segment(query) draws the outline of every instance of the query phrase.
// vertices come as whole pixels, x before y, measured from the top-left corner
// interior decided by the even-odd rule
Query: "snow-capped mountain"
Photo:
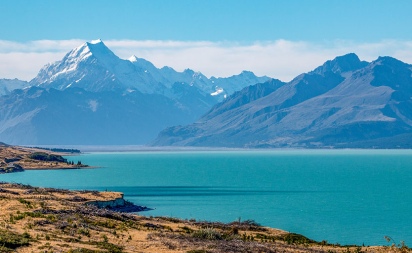
[[[348,54],[327,62],[311,72],[299,75],[289,83],[281,83],[275,80],[243,89],[216,106],[194,124],[169,128],[160,133],[153,145],[221,146],[232,147],[349,147],[412,148],[412,66],[390,57],[381,57],[371,63],[360,61],[356,54]]]
[[[158,132],[169,126],[192,123],[224,97],[224,93],[211,95],[217,90],[211,79],[198,72],[188,69],[182,72],[178,72],[169,67],[157,68],[149,61],[133,56],[126,60],[120,59],[100,40],[85,43],[67,53],[62,60],[44,66],[30,83],[21,84],[21,88],[31,86],[22,90],[12,90],[8,88],[5,96],[0,96],[0,140],[13,144],[143,144],[155,138]],[[230,91],[253,84],[257,77],[250,72],[246,79],[241,76],[219,79],[221,87],[225,87]]]
[[[40,71],[34,79],[30,81],[30,85],[45,88],[54,88],[59,90],[63,90],[70,87],[79,87],[89,91],[137,91],[147,94],[161,94],[172,98],[176,95],[170,90],[177,83],[190,86],[198,89],[206,94],[213,94],[218,90],[223,88],[226,94],[230,94],[242,88],[256,83],[256,81],[265,81],[270,79],[267,77],[256,77],[252,72],[244,72],[239,75],[228,78],[215,78],[209,79],[201,73],[188,69],[182,72],[178,72],[169,67],[157,68],[149,61],[139,58],[134,55],[126,60],[121,59],[114,54],[101,40],[87,42],[66,54],[62,60],[45,66]]]
[[[131,90],[137,90],[143,93],[156,93],[156,90],[163,89],[162,85],[157,82],[152,76],[147,74],[136,66],[129,60],[123,60],[118,57],[100,40],[88,42],[72,50],[60,61],[47,65],[41,69],[39,73],[34,79],[30,81],[30,85],[45,88],[54,88],[59,90],[63,90],[70,87],[79,87],[91,92],[118,90],[116,91]]]

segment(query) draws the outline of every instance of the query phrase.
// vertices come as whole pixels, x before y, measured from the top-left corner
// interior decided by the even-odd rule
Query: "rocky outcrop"
[[[116,198],[112,200],[107,200],[103,201],[103,200],[93,201],[89,201],[85,204],[88,205],[93,205],[99,208],[111,208],[124,206],[126,202],[123,197],[123,193],[120,198]]]
[[[0,167],[0,174],[5,173],[19,172],[23,172],[24,171],[23,167],[17,164],[13,163],[10,163],[8,164],[4,167]]]
[[[15,157],[7,158],[8,157],[4,158],[4,162],[7,163],[11,163],[19,161],[23,158],[19,157]]]
[[[112,200],[108,200],[102,201],[104,200],[93,201],[89,201],[84,204],[88,205],[92,205],[95,206],[99,208],[103,208],[110,209],[114,211],[128,213],[146,211],[151,210],[153,210],[144,206],[140,206],[136,205],[131,202],[124,200],[123,195],[122,193],[120,198],[116,198]]]

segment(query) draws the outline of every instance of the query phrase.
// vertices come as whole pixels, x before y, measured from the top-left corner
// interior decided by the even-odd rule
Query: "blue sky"
[[[412,1],[400,0],[395,1],[371,0],[346,1],[323,0],[301,1],[287,0],[236,0],[209,0],[205,1],[185,0],[109,1],[105,0],[83,1],[76,0],[64,1],[1,0],[0,5],[2,12],[0,18],[0,77],[30,79],[36,74],[40,67],[50,61],[58,60],[68,51],[85,41],[100,38],[117,54],[122,58],[135,54],[154,62],[157,67],[168,65],[180,70],[189,67],[209,75],[225,75],[236,74],[243,69],[249,69],[261,75],[265,74],[286,80],[303,71],[308,71],[330,58],[338,55],[355,51],[362,59],[371,60],[380,55],[390,55],[411,63],[412,19]],[[226,57],[225,66],[218,66],[219,54]],[[21,65],[23,59],[29,59],[32,64]],[[142,42],[146,42],[144,47],[139,46]],[[179,46],[171,46],[170,41]],[[282,62],[290,67],[282,67]]]
[[[225,40],[246,42],[283,39],[290,40],[321,41],[340,39],[362,41],[372,41],[388,39],[412,40],[412,34],[412,1],[399,0],[395,1],[369,0],[316,0],[289,0],[285,1],[275,0],[207,0],[203,1],[195,0],[148,0],[144,1],[106,0],[83,1],[77,0],[64,1],[46,0],[37,1],[29,0],[2,0],[1,29],[1,36],[3,40],[24,41],[48,39],[64,40],[76,38],[85,39],[102,38],[106,40],[115,39],[150,40],[197,40],[220,41]]]

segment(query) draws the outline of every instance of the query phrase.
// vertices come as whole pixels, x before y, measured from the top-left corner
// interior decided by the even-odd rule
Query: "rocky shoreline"
[[[86,205],[90,205],[95,206],[98,208],[103,208],[118,212],[125,213],[135,213],[145,211],[154,210],[149,208],[148,207],[135,205],[135,204],[124,199],[124,196],[121,192],[120,197],[108,200],[94,200],[86,202],[85,203]]]

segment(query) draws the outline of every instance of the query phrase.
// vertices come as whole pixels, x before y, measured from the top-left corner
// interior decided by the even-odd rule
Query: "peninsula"
[[[19,172],[26,170],[37,170],[60,169],[76,169],[89,167],[89,166],[82,164],[81,161],[69,161],[61,156],[69,153],[59,152],[55,152],[49,149],[33,148],[17,146],[13,146],[5,144],[0,142],[0,173],[4,173]]]

